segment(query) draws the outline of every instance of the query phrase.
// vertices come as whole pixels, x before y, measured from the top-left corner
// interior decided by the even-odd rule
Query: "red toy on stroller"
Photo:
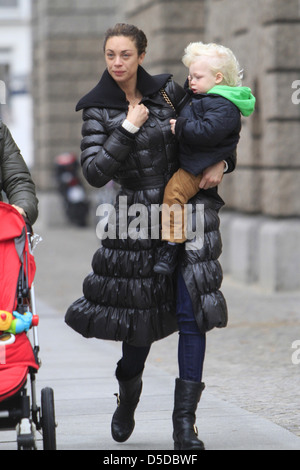
[[[23,218],[11,205],[0,202],[0,430],[16,429],[18,449],[36,449],[36,430],[42,433],[44,450],[56,450],[56,430],[54,404],[54,394],[52,388],[44,388],[41,392],[41,407],[37,406],[35,385],[36,375],[40,367],[39,354],[38,331],[38,317],[35,310],[34,288],[33,284],[36,267],[31,247],[32,231]],[[31,387],[31,397],[27,393],[27,384],[28,376],[30,377]],[[33,347],[29,338],[29,331],[33,333]]]

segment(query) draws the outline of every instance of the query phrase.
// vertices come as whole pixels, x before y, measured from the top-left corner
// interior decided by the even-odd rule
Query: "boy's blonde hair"
[[[186,48],[182,61],[185,66],[189,68],[191,64],[195,62],[200,57],[211,57],[211,69],[213,73],[221,72],[223,76],[223,80],[221,85],[234,86],[241,86],[242,82],[243,74],[238,61],[232,51],[224,46],[213,43],[205,44],[201,42],[195,42],[189,44]]]

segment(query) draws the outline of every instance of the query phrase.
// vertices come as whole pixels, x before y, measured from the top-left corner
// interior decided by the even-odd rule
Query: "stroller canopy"
[[[0,202],[0,309],[12,313],[17,309],[17,290],[20,271],[23,268],[29,290],[32,285],[36,269],[34,257],[30,254],[26,223],[18,211],[8,204]],[[7,345],[0,343],[0,402],[13,395],[22,387],[26,380],[29,366],[38,369],[31,344],[25,332],[20,334],[16,335],[15,343]]]
[[[34,259],[29,250],[29,246],[27,236],[27,230],[25,221],[18,211],[8,204],[0,202],[0,293],[0,310],[8,311],[12,313],[16,306],[17,286],[20,269],[23,265],[28,284],[29,289],[33,281],[36,269]]]

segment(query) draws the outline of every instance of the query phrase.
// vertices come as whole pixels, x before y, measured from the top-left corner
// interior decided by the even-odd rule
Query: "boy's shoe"
[[[159,260],[154,266],[154,272],[159,274],[170,275],[173,273],[176,268],[178,261],[179,244],[172,245],[167,243],[166,242],[159,251]]]

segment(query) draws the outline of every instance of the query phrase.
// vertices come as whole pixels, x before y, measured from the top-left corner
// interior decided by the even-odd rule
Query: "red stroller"
[[[41,431],[43,438],[43,450],[56,450],[56,430],[54,406],[54,394],[52,388],[44,388],[41,392],[41,407],[37,407],[35,384],[36,375],[40,366],[38,336],[37,328],[38,318],[35,312],[35,303],[33,282],[36,268],[31,246],[31,229],[27,227],[25,220],[13,207],[8,204],[0,202],[0,346],[0,430],[16,429],[17,435],[17,445],[19,450],[36,450],[36,431]],[[27,393],[26,386],[29,375],[31,383],[31,398]],[[29,338],[29,329],[33,335],[33,347]]]

